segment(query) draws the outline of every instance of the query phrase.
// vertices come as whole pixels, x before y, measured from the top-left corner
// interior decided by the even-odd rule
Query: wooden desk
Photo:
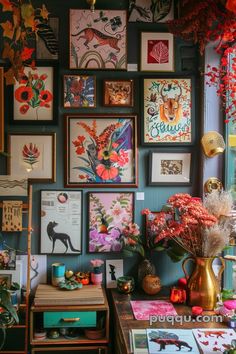
[[[210,322],[190,322],[181,324],[176,322],[172,326],[172,323],[164,322],[157,322],[150,325],[149,321],[137,320],[134,318],[132,309],[130,304],[130,300],[154,300],[159,298],[156,296],[152,297],[144,294],[133,294],[127,295],[118,293],[114,288],[111,292],[114,314],[114,327],[115,339],[114,348],[116,354],[128,354],[132,353],[130,348],[129,337],[129,332],[131,329],[156,328],[173,328],[178,329],[207,328],[226,328],[226,323],[218,323],[214,321]],[[191,312],[191,308],[187,306],[183,305],[176,305],[175,308],[177,313],[181,316],[186,315],[190,316]],[[203,315],[212,315],[213,313],[209,311],[205,311]]]

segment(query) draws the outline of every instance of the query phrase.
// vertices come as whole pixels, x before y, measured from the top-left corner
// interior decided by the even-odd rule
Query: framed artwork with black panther
[[[82,191],[54,190],[41,190],[41,243],[40,252],[43,254],[81,254],[81,240],[82,218],[82,211],[81,207],[82,201]]]

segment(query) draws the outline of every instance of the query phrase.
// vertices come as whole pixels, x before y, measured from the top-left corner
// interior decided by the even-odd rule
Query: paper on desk
[[[176,316],[177,314],[176,310],[175,310],[173,305],[170,302],[161,300],[132,300],[134,301],[130,301],[134,315],[135,319],[140,320],[150,320],[150,316]]]
[[[220,329],[214,328],[201,328],[197,329],[193,329],[193,333],[197,342],[201,349],[203,354],[220,353],[222,353],[231,346],[231,341],[236,339],[236,334],[234,330],[233,329],[225,328],[218,328]]]

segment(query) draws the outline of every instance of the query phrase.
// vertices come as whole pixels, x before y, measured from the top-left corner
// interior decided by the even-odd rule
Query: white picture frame
[[[123,276],[123,259],[110,259],[106,260],[106,287],[109,288],[116,288],[117,286],[117,279],[122,276]]]

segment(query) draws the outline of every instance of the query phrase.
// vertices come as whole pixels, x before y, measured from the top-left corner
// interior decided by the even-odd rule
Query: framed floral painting
[[[157,71],[174,72],[174,38],[173,34],[169,33],[147,32],[141,32],[141,54],[140,67],[140,71]]]
[[[8,148],[9,156],[7,161],[8,165],[8,174],[14,174],[21,178],[25,177],[29,179],[29,181],[38,183],[42,182],[48,183],[56,181],[56,133],[50,133],[41,134],[33,133],[27,133],[23,134],[19,133],[13,133],[8,135]]]
[[[133,80],[104,80],[104,88],[103,105],[106,106],[127,107],[132,107],[133,105]]]
[[[127,66],[127,10],[97,10],[93,11],[80,9],[70,9],[69,22],[70,20],[70,69],[98,69],[102,70],[106,69],[115,70],[126,70]]]
[[[88,194],[88,217],[89,223],[88,227],[89,233],[89,241],[88,250],[90,253],[95,252],[120,252],[122,248],[121,235],[122,237],[122,231],[128,224],[133,222],[134,218],[134,192],[93,192]]]
[[[192,105],[193,105],[191,93],[192,84],[190,78],[145,78],[144,81],[143,111],[144,117],[142,129],[142,141],[143,145],[154,145],[167,144],[171,145],[176,144],[192,144]]]
[[[54,88],[57,87],[56,80],[56,65],[43,66],[42,61],[33,71],[31,67],[26,67],[24,71],[25,75],[14,85],[13,91],[14,101],[12,118],[13,116],[13,123],[22,124],[34,123],[39,124],[54,124],[56,121],[56,106],[57,108],[56,95],[54,93]]]
[[[3,152],[4,150],[4,71],[3,67],[0,67],[0,152]]]
[[[65,187],[105,187],[114,186],[119,187],[123,186],[128,187],[137,187],[137,145],[136,116],[124,114],[116,115],[79,115],[65,115],[66,133]]]
[[[92,108],[96,107],[96,76],[80,75],[64,75],[64,108]]]

